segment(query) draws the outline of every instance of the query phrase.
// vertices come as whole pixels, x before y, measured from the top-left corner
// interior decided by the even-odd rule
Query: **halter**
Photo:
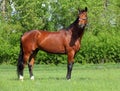
[[[79,18],[79,20],[87,20],[87,18]]]

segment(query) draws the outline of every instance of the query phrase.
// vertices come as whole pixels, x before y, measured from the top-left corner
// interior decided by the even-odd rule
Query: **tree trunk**
[[[2,0],[1,7],[2,16],[4,17],[5,16],[6,6],[6,0]]]

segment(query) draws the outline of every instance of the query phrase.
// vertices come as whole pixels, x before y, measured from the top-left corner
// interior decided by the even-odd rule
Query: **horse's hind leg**
[[[33,57],[30,62],[28,64],[29,72],[31,80],[34,80],[33,71],[34,59]]]
[[[19,60],[17,66],[17,68],[18,76],[20,80],[23,80],[23,71],[27,62],[28,58],[29,60],[29,55],[24,54],[23,56],[19,56]]]
[[[21,72],[19,78],[21,80],[23,80],[23,73],[25,66],[26,65],[28,60],[29,60],[30,54],[28,53],[24,53],[22,66],[23,68],[22,67]]]
[[[20,58],[18,59],[21,61],[18,62],[17,67],[18,78],[21,80],[23,80],[23,71],[24,67],[23,62],[22,60],[24,59]]]
[[[33,71],[34,59],[38,51],[36,48],[35,52],[34,50],[30,57],[28,65],[29,71],[30,76],[31,80],[34,80]]]

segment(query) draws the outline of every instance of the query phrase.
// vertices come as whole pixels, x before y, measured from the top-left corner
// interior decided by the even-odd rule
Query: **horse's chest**
[[[80,48],[80,43],[78,39],[77,41],[71,44],[70,45],[70,41],[67,48],[69,50],[67,51],[74,50],[76,53]]]
[[[72,47],[75,51],[78,51],[80,48],[80,41],[79,43],[78,39]]]

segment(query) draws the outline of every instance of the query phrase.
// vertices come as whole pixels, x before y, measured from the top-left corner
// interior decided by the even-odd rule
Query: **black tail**
[[[23,75],[23,70],[24,66],[23,65],[23,58],[24,52],[23,54],[22,42],[20,38],[20,52],[17,65],[17,74],[19,78],[19,75]]]

